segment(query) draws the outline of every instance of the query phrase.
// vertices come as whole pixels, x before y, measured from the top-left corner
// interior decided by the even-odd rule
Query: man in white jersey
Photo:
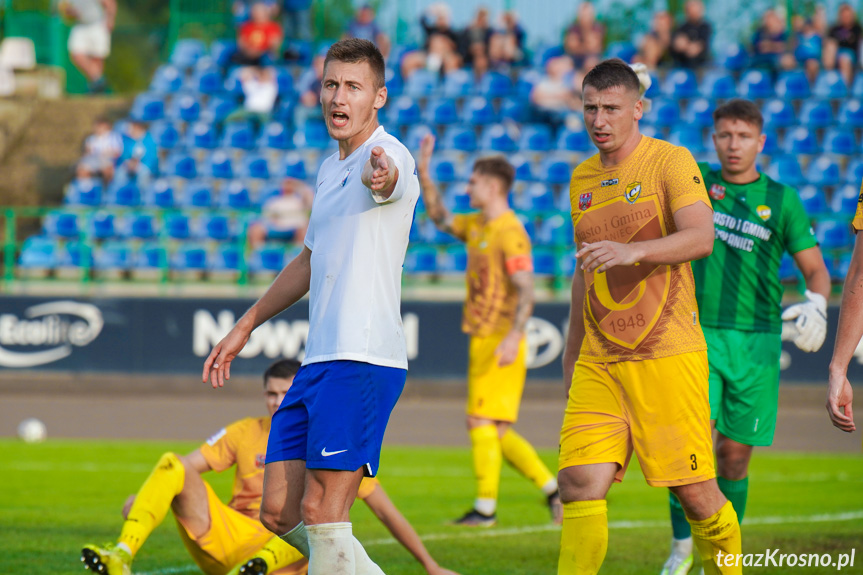
[[[348,39],[336,43],[327,52],[321,96],[322,110],[331,137],[338,141],[340,151],[324,161],[318,175],[312,212],[303,252],[285,267],[269,289],[213,350],[204,365],[203,379],[218,388],[230,375],[230,362],[239,354],[254,329],[309,293],[310,317],[305,361],[274,417],[269,437],[261,516],[262,524],[309,557],[309,575],[350,575],[383,574],[352,535],[349,513],[362,477],[377,474],[382,439],[391,412],[403,388],[407,370],[406,347],[400,313],[401,272],[419,189],[414,160],[405,147],[378,125],[377,112],[387,100],[383,57],[371,41]]]

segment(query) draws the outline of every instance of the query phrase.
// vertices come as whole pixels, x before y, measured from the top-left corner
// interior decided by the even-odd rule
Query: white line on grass
[[[422,541],[433,541],[455,539],[468,539],[491,538],[546,532],[559,531],[561,526],[550,524],[519,527],[466,532],[461,530],[444,533],[434,533],[421,536]],[[831,514],[820,514],[804,516],[772,516],[749,518],[743,521],[745,525],[767,525],[847,521],[863,519],[863,510]],[[658,521],[613,521],[608,524],[609,529],[631,529],[664,527],[668,525],[668,520]],[[168,575],[193,572],[197,572],[197,567],[192,565],[163,568],[146,572],[139,572],[135,575]],[[363,541],[363,546],[376,546],[397,544],[397,540],[390,538]]]

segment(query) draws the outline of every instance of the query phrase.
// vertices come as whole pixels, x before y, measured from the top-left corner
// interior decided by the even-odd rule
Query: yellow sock
[[[723,556],[727,554],[739,555],[742,551],[741,533],[736,512],[730,502],[726,502],[724,506],[714,515],[704,520],[698,521],[689,519],[692,529],[693,540],[702,559],[705,575],[735,575],[742,574],[742,565],[733,560],[726,562]],[[722,558],[717,566],[717,556],[721,552]]]
[[[558,575],[594,575],[598,573],[606,554],[608,543],[608,530],[607,505],[605,500],[594,500],[563,503],[563,522],[558,569]]]
[[[528,479],[538,488],[547,491],[546,496],[557,490],[557,485],[553,475],[539,457],[533,446],[519,434],[510,427],[501,438],[501,445],[503,457],[518,471]]]
[[[480,426],[470,430],[474,468],[477,484],[477,498],[491,502],[496,502],[498,495],[502,460],[501,445],[496,426],[490,424]],[[493,507],[490,511],[486,509],[479,509],[482,513],[489,514],[494,513]]]
[[[165,453],[161,458],[138,492],[124,524],[118,542],[127,545],[133,557],[153,530],[159,525],[166,515],[174,498],[182,491],[185,478],[185,470],[182,463],[174,453]]]
[[[273,536],[251,559],[256,557],[263,559],[266,563],[268,568],[267,572],[271,573],[305,559],[302,553],[287,543],[277,536]]]

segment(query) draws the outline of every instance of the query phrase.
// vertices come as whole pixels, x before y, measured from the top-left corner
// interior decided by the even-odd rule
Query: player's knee
[[[567,503],[577,501],[591,501],[604,499],[614,478],[614,472],[610,466],[607,472],[603,468],[599,474],[595,470],[587,469],[583,466],[572,466],[560,470],[558,474],[558,486],[562,503]]]
[[[322,517],[322,502],[316,498],[308,496],[308,493],[303,499],[301,505],[301,511],[303,520],[308,524],[315,524],[329,522]]]

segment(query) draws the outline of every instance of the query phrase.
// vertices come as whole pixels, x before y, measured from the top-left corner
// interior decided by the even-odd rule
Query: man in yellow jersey
[[[453,216],[443,204],[438,190],[428,171],[436,140],[428,135],[421,143],[421,155],[417,165],[422,195],[428,215],[438,228],[467,244],[467,296],[464,307],[462,329],[471,336],[469,354],[467,424],[470,434],[477,491],[474,507],[454,523],[459,525],[488,527],[495,524],[501,467],[504,458],[545,493],[554,520],[560,523],[562,510],[555,478],[538,456],[534,448],[510,426],[516,422],[527,371],[525,331],[534,304],[533,271],[530,240],[522,224],[508,204],[508,195],[516,174],[513,167],[503,156],[491,156],[476,160],[467,188],[471,207],[480,211],[471,214]]]
[[[670,488],[680,499],[707,574],[740,574],[741,533],[734,509],[721,493],[715,479],[711,436],[706,345],[700,326],[690,261],[710,255],[714,236],[711,206],[698,168],[689,151],[640,134],[638,124],[643,112],[637,75],[620,59],[603,61],[585,76],[583,83],[585,125],[599,153],[580,164],[573,173],[570,190],[578,263],[572,286],[572,307],[563,365],[569,397],[562,429],[558,476],[564,513],[558,575],[598,573],[605,556],[608,540],[606,495],[613,482],[622,480],[633,450],[637,455],[648,484]]]
[[[264,373],[265,397],[269,416],[244,418],[219,431],[198,449],[184,457],[168,452],[163,455],[137,494],[130,497],[123,510],[125,520],[117,544],[104,546],[88,545],[82,549],[82,560],[86,568],[100,574],[129,575],[133,559],[149,535],[163,520],[169,509],[173,511],[180,535],[187,549],[201,570],[208,575],[251,574],[306,575],[308,561],[301,553],[265,528],[259,519],[263,485],[264,463],[271,418],[292,384],[300,364],[292,360],[279,360]],[[358,494],[404,547],[414,555],[430,575],[457,575],[438,565],[425,548],[415,531],[394,505],[376,479],[366,478],[361,482]],[[236,466],[232,500],[227,504],[222,503],[200,474],[211,470],[220,472]]]

